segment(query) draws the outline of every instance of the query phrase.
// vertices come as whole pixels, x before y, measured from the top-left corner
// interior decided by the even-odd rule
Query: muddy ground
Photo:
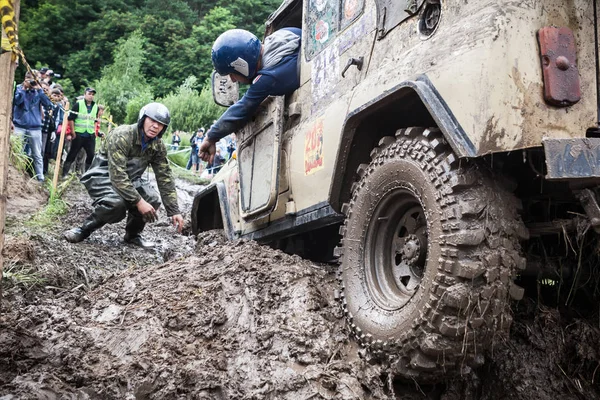
[[[528,298],[515,305],[511,338],[496,344],[483,368],[466,377],[434,386],[401,381],[380,364],[365,362],[362,351],[348,337],[340,307],[336,299],[335,265],[317,264],[249,241],[226,242],[219,232],[209,232],[196,237],[175,234],[163,212],[160,222],[146,228],[145,237],[159,242],[156,250],[146,251],[123,243],[124,223],[106,226],[81,244],[69,244],[60,237],[62,231],[81,222],[92,209],[86,193],[76,181],[66,194],[70,211],[50,228],[41,229],[27,224],[33,212],[41,207],[46,198],[40,188],[12,170],[4,248],[6,277],[2,282],[0,325],[0,399],[421,399],[600,399],[600,333],[596,311],[585,320],[572,310],[548,307]],[[179,183],[179,195],[188,222],[194,187]]]

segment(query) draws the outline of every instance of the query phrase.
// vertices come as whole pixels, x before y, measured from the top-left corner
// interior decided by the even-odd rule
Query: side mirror
[[[228,107],[234,104],[238,101],[239,97],[239,86],[237,82],[234,83],[228,75],[223,76],[213,70],[212,77],[212,88],[213,98],[216,104],[221,106]]]

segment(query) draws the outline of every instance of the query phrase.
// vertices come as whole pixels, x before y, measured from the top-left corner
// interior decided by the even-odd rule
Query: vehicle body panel
[[[391,99],[407,91],[416,92],[458,157],[474,157],[529,148],[541,148],[544,138],[570,138],[585,137],[587,128],[597,127],[598,112],[596,70],[596,51],[593,2],[586,0],[525,0],[482,0],[475,2],[441,1],[441,20],[433,34],[426,38],[419,30],[419,15],[402,19],[401,23],[378,30],[386,1],[360,0],[350,22],[342,25],[320,44],[314,42],[325,38],[315,30],[326,20],[307,16],[321,1],[305,1],[303,5],[300,88],[285,98],[285,119],[283,126],[276,202],[271,212],[259,218],[236,222],[242,236],[267,228],[282,219],[295,220],[305,211],[319,204],[337,206],[340,190],[347,190],[339,180],[339,170],[345,169],[348,154],[354,152],[353,129],[370,110]],[[574,33],[581,88],[581,101],[569,107],[550,106],[544,100],[542,71],[537,31],[546,26],[568,27]],[[343,78],[342,73],[349,59],[363,57],[362,69],[350,65]],[[286,7],[298,2],[288,0],[277,13],[284,12]],[[425,6],[418,1],[421,11]],[[268,31],[279,27],[268,26]]]

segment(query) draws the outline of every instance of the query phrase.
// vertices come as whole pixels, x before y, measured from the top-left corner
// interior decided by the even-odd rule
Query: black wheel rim
[[[367,286],[372,299],[380,307],[391,311],[400,309],[412,298],[418,289],[424,274],[427,257],[428,240],[427,235],[427,223],[422,205],[411,190],[403,188],[388,192],[377,206],[370,221],[365,242],[364,262]]]

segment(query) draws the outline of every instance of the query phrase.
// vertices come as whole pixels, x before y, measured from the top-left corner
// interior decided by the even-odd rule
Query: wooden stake
[[[58,148],[57,150],[54,169],[53,181],[52,183],[53,193],[57,192],[56,191],[58,181],[59,173],[61,165],[63,148],[67,130],[68,126],[69,107],[69,102],[67,101],[64,114]]]
[[[16,67],[16,63],[12,61],[12,53],[8,52],[0,55],[0,281],[2,280],[2,276],[4,260],[2,253],[4,245],[5,222],[6,212],[7,186],[9,161],[12,107],[13,93],[14,75]],[[13,0],[13,4],[15,13],[16,20],[18,21],[20,6],[20,0]],[[6,37],[3,28],[2,30],[2,38]]]

